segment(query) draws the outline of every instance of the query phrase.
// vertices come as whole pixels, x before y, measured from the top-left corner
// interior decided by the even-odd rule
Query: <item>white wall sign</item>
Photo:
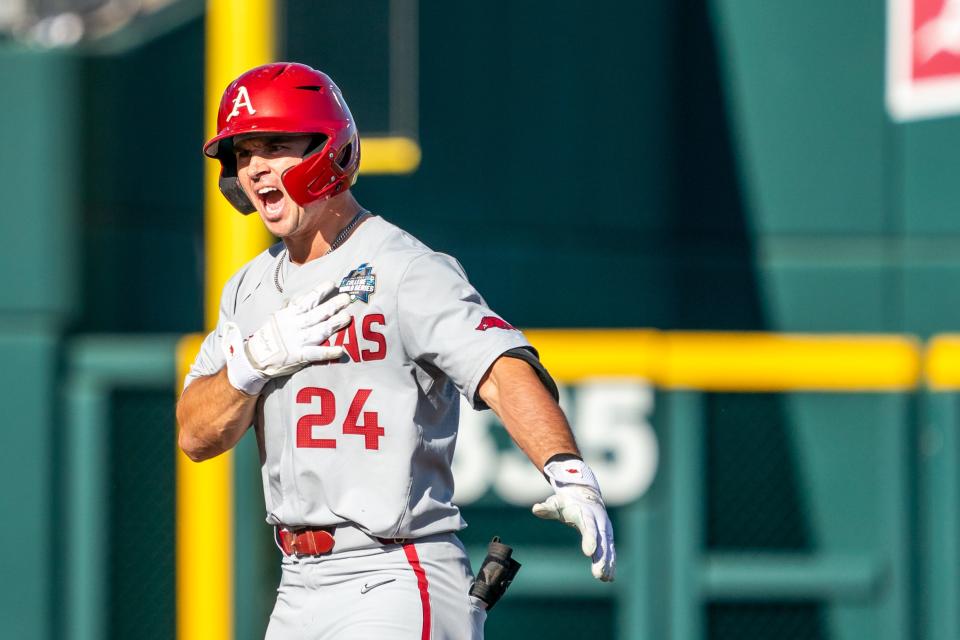
[[[657,440],[650,422],[654,407],[654,391],[646,382],[620,379],[602,380],[597,379],[577,386],[575,395],[561,386],[561,405],[569,419],[584,457],[595,472],[608,505],[614,506],[629,503],[642,496],[652,483],[656,472],[659,453]],[[456,490],[454,500],[459,505],[469,504],[482,497],[492,488],[498,497],[509,504],[527,507],[551,494],[551,490],[543,477],[517,448],[499,450],[490,430],[503,428],[491,412],[475,412],[461,397],[461,425],[453,466]]]
[[[960,113],[960,0],[888,0],[887,51],[887,108],[893,119],[902,120],[935,117]]]

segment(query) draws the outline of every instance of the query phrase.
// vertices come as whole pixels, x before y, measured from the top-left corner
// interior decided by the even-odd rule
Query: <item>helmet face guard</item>
[[[217,134],[204,145],[204,154],[221,162],[220,189],[229,202],[242,213],[247,214],[257,210],[240,185],[232,139],[239,135],[313,135],[319,141],[311,146],[301,163],[285,171],[281,178],[287,192],[301,207],[313,201],[340,193],[354,184],[359,169],[360,157],[359,137],[354,121],[338,87],[328,76],[305,65],[293,63],[273,63],[247,71],[228,86],[222,97],[218,114]]]

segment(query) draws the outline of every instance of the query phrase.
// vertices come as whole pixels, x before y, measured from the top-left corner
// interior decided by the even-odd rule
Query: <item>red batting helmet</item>
[[[242,213],[247,214],[257,210],[239,185],[233,142],[235,136],[247,134],[315,134],[315,139],[305,154],[303,162],[285,171],[281,179],[288,194],[301,206],[315,200],[336,194],[355,183],[360,161],[360,147],[356,126],[338,87],[327,75],[303,64],[280,62],[257,67],[241,75],[225,89],[219,108],[216,135],[204,145],[204,154],[221,162],[220,188],[225,197]]]

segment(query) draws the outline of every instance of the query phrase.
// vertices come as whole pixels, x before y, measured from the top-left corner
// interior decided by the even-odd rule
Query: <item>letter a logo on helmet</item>
[[[333,196],[352,186],[356,179],[360,162],[360,147],[357,127],[338,87],[326,74],[302,64],[282,62],[269,64],[249,70],[231,83],[224,92],[219,107],[216,135],[204,145],[204,154],[221,162],[219,185],[222,193],[233,206],[245,214],[255,212],[255,207],[239,183],[237,161],[233,146],[234,136],[307,135],[313,139],[302,161],[286,170],[281,177],[284,187],[292,199],[302,206],[316,200]]]
[[[251,103],[249,95],[246,87],[241,85],[233,102],[233,109],[226,119],[227,122],[232,118],[240,115],[240,108],[242,107],[246,109],[249,115],[254,115],[256,112]]]

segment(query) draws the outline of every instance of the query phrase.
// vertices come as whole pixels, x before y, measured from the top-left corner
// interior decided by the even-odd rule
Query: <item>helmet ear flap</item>
[[[239,181],[236,177],[230,178],[225,178],[221,177],[219,181],[219,186],[221,191],[228,201],[239,211],[245,215],[255,212],[256,208],[247,196],[240,185]]]
[[[238,178],[236,161],[232,153],[220,154],[219,159],[221,163],[221,172],[218,183],[221,191],[225,197],[237,210],[245,215],[255,212],[256,208],[247,196],[240,184]]]

